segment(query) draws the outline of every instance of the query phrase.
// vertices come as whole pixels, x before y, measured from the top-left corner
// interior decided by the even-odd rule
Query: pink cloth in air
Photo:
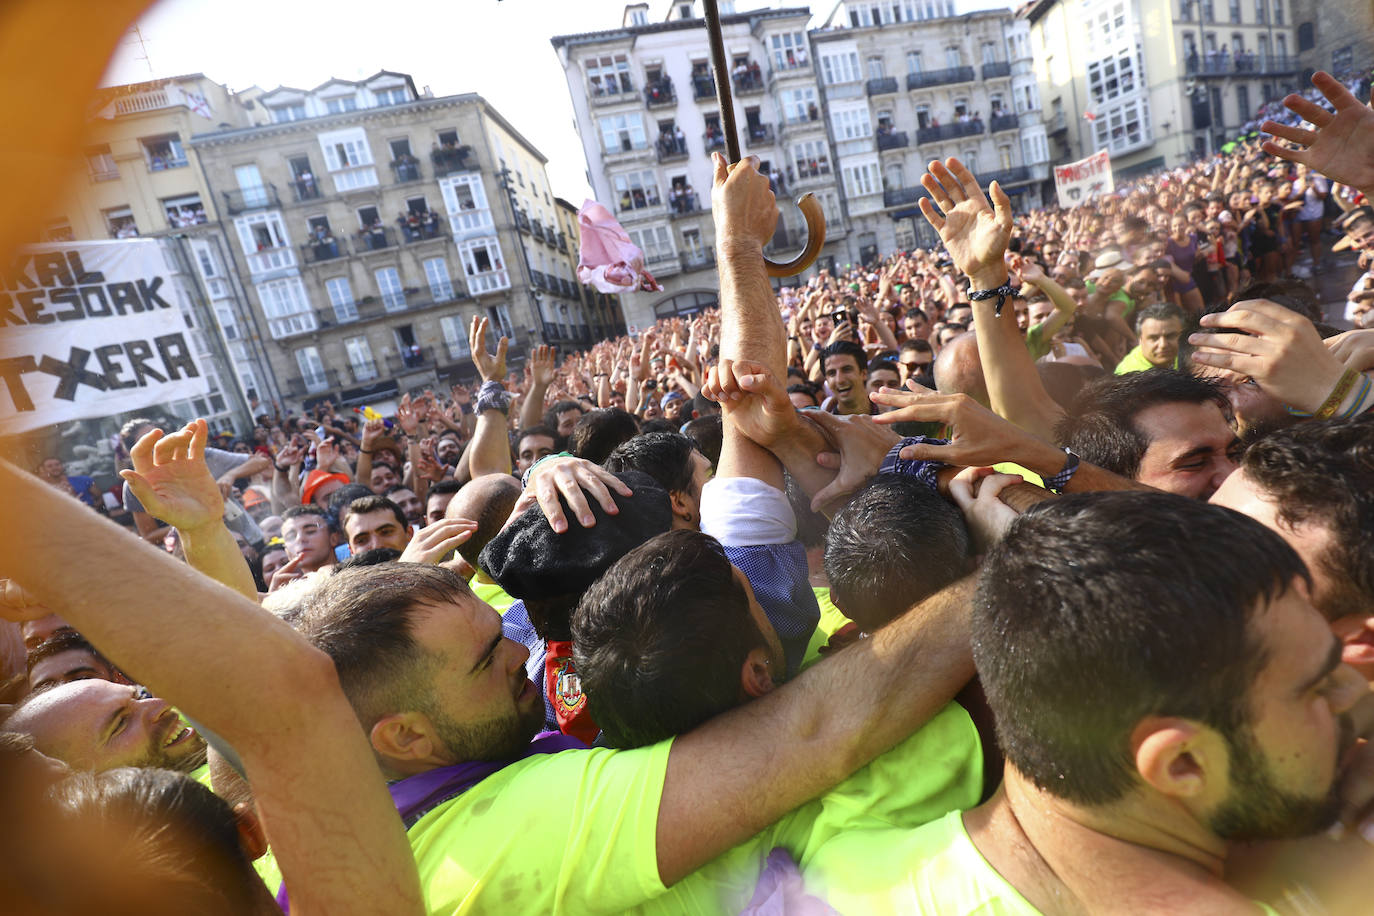
[[[580,282],[608,294],[636,291],[660,291],[662,288],[645,267],[643,251],[632,243],[627,233],[608,209],[593,200],[587,199],[578,214],[581,238],[577,275]]]

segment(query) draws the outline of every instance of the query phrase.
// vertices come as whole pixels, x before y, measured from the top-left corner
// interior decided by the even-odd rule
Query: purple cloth
[[[779,846],[769,853],[752,898],[749,903],[741,912],[740,916],[838,916],[838,912],[820,899],[805,892],[803,881],[796,864],[789,853]]]
[[[607,208],[591,199],[586,199],[578,215],[581,238],[577,273],[580,283],[592,286],[602,293],[613,294],[638,290],[654,292],[663,289],[644,266],[644,253],[630,239],[627,233]]]
[[[587,749],[586,745],[577,739],[554,731],[546,731],[538,734],[530,744],[524,754],[514,760],[466,762],[432,770],[392,783],[388,788],[407,830],[427,813],[442,803],[463,793],[484,779],[514,762],[536,754],[550,754],[572,749]],[[289,913],[289,899],[284,881],[275,897],[284,913]]]

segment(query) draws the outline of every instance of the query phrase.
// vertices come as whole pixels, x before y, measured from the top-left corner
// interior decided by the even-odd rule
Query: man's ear
[[[260,858],[268,852],[268,842],[260,820],[257,815],[254,805],[248,802],[241,802],[233,806],[233,812],[240,845],[251,862]]]
[[[741,669],[741,688],[746,695],[757,698],[771,692],[775,686],[769,658],[766,649],[762,647],[756,647],[748,653]]]
[[[378,720],[372,727],[369,734],[370,742],[374,750],[385,757],[400,761],[418,761],[433,757],[438,747],[429,718],[415,711],[386,716]]]
[[[1131,747],[1136,768],[1142,780],[1158,793],[1190,803],[1206,804],[1211,796],[1221,797],[1225,792],[1229,754],[1225,739],[1212,729],[1202,727],[1190,720],[1172,717],[1149,716],[1141,720],[1131,734]]]
[[[672,514],[690,524],[697,524],[698,520],[695,511],[685,495],[680,491],[669,491]]]

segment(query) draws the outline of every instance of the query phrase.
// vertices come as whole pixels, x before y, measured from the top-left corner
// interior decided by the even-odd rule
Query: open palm
[[[158,429],[142,437],[129,452],[134,469],[120,472],[149,514],[179,529],[193,529],[217,522],[223,516],[224,502],[220,489],[204,460],[204,449],[208,431],[204,420],[197,420],[173,435],[164,437]]]
[[[966,166],[955,157],[943,163],[932,161],[922,183],[931,196],[921,199],[919,204],[926,219],[939,234],[956,266],[973,280],[992,272],[1004,272],[1003,260],[1011,236],[1012,216],[1009,198],[996,182],[992,187],[993,200],[991,204]]]
[[[1297,144],[1298,148],[1289,148],[1269,139],[1262,146],[1264,151],[1284,159],[1305,165],[1336,181],[1363,191],[1374,190],[1374,110],[1361,102],[1338,81],[1323,71],[1312,76],[1312,82],[1335,107],[1334,113],[1300,96],[1291,95],[1284,100],[1285,106],[1312,124],[1317,130],[1309,130],[1267,121],[1260,126],[1262,130]]]

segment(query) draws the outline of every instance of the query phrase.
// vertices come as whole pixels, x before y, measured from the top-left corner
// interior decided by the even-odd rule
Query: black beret
[[[493,538],[480,553],[479,564],[509,595],[528,602],[565,598],[570,606],[621,557],[651,538],[670,529],[673,517],[669,495],[654,479],[639,471],[626,471],[614,475],[632,488],[631,498],[612,493],[619,512],[610,516],[590,495],[587,500],[596,522],[591,528],[581,527],[563,495],[558,496],[570,527],[562,535],[553,531],[539,506],[531,507]]]

